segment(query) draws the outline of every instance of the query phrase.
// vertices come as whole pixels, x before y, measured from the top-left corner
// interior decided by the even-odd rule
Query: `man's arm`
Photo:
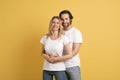
[[[59,62],[67,60],[71,58],[72,58],[72,49],[71,51],[70,47],[69,43],[65,45],[65,47],[66,55],[61,56],[63,57],[58,57],[58,61],[61,61]]]
[[[72,58],[72,51],[71,51],[69,43],[65,45],[66,55],[60,56],[55,56],[57,57],[51,56],[51,58],[49,58],[50,62],[54,63],[58,62],[62,62],[71,58]]]
[[[78,54],[79,51],[81,46],[81,43],[73,43],[72,56],[72,57]]]

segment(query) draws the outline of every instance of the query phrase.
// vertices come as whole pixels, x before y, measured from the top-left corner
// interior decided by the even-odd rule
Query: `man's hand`
[[[59,62],[60,57],[59,56],[59,55],[54,56],[48,53],[44,54],[43,53],[44,58],[50,63],[54,63],[52,64]]]
[[[52,64],[59,62],[59,58],[61,58],[57,56],[53,56],[49,58],[50,63],[54,63]]]

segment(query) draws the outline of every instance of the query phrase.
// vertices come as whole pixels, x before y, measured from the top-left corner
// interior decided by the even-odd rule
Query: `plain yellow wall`
[[[66,9],[70,10],[73,14],[74,15],[73,24],[75,26],[82,32],[83,36],[84,43],[83,43],[80,51],[81,65],[82,80],[120,80],[120,47],[120,1],[118,0],[0,0],[0,80],[42,80],[42,71],[43,59],[40,54],[40,46],[41,48],[39,41],[42,35],[43,35],[48,32],[48,27],[49,21],[53,15],[58,15],[58,14],[61,10]]]

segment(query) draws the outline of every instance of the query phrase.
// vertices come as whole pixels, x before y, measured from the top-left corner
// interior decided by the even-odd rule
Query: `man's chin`
[[[63,25],[63,27],[68,27],[70,25]]]

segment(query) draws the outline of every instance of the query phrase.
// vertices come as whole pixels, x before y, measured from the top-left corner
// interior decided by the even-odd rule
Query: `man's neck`
[[[71,25],[66,28],[63,29],[66,31],[67,31],[71,29],[73,27]]]

